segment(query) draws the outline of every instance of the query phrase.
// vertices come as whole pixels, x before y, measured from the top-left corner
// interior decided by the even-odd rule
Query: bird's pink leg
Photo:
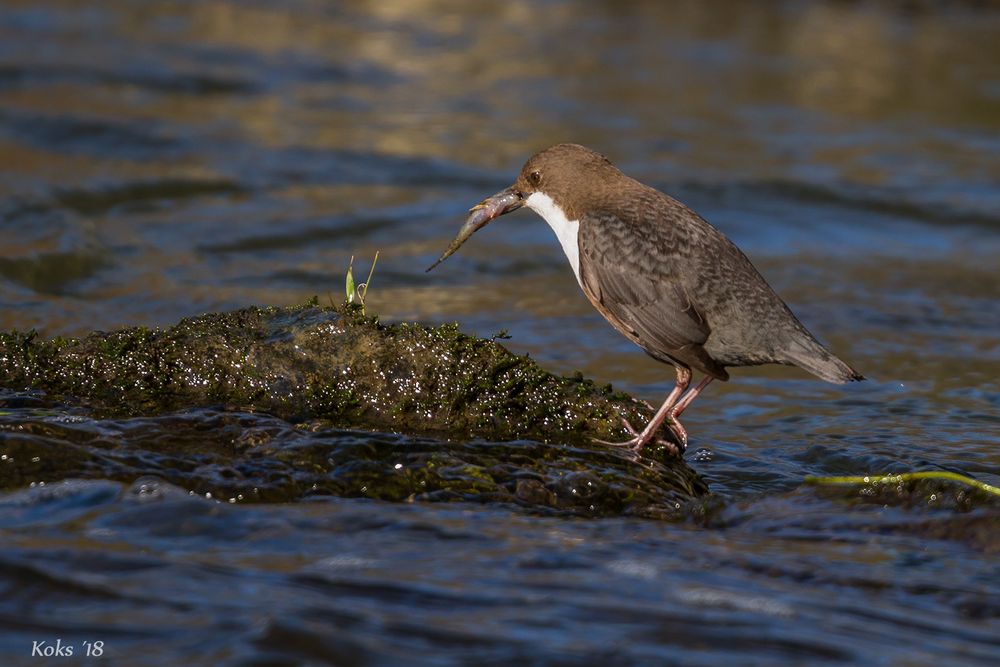
[[[677,380],[675,386],[659,409],[641,433],[636,433],[627,421],[623,420],[625,427],[636,436],[625,442],[614,443],[600,440],[595,441],[608,445],[626,447],[636,452],[640,451],[645,445],[652,441],[656,432],[664,421],[671,413],[679,399],[690,384],[691,374],[690,369],[677,367]],[[686,445],[686,433],[685,438],[681,440],[682,448]]]
[[[673,417],[679,417],[683,412],[700,393],[714,378],[711,376],[706,376],[675,405],[671,415]]]
[[[682,448],[686,448],[688,438],[686,430],[679,421],[678,418],[690,404],[713,379],[713,377],[706,375],[699,383],[679,400],[672,408],[669,412],[670,422],[668,426],[682,444]]]

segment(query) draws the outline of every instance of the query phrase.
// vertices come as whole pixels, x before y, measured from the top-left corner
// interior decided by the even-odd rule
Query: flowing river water
[[[879,2],[487,2],[289,0],[282,2],[5,0],[0,13],[0,327],[68,337],[128,325],[166,326],[185,316],[246,306],[341,298],[349,258],[362,276],[379,250],[367,306],[385,321],[449,322],[484,337],[507,330],[507,346],[559,374],[582,373],[657,403],[671,387],[674,374],[613,331],[584,299],[550,229],[527,210],[503,218],[479,233],[431,275],[423,271],[443,250],[473,203],[509,184],[528,155],[559,140],[580,142],[608,154],[624,171],[687,202],[737,242],[806,324],[870,380],[841,388],[784,367],[736,370],[730,383],[714,383],[684,416],[692,441],[685,460],[709,483],[717,508],[705,522],[544,516],[496,503],[388,503],[358,498],[310,497],[282,504],[219,502],[155,478],[54,480],[0,493],[0,663],[40,664],[32,648],[74,648],[73,660],[125,665],[664,664],[990,665],[1000,663],[1000,512],[955,490],[905,502],[802,485],[806,476],[947,470],[1000,484],[1000,14],[987,3]],[[38,409],[25,393],[0,393],[0,456],[14,437],[47,445],[242,437],[269,428],[276,444],[299,435],[259,414],[222,421],[216,412],[131,420],[91,419],[69,410]],[[315,443],[347,437],[340,431],[310,434]]]

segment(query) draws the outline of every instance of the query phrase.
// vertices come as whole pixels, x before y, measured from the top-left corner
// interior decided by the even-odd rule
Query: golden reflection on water
[[[964,183],[988,184],[995,154],[954,141],[954,132],[993,132],[1000,127],[1000,98],[985,91],[1000,56],[1000,40],[989,39],[990,23],[929,13],[897,14],[886,5],[813,2],[782,9],[770,3],[683,2],[573,3],[486,2],[472,9],[446,2],[360,2],[295,5],[205,2],[177,5],[106,3],[90,23],[73,24],[79,4],[65,0],[45,4],[56,9],[50,49],[20,52],[28,83],[4,89],[0,109],[16,118],[81,121],[129,131],[94,152],[60,140],[9,133],[0,137],[0,168],[20,180],[0,182],[0,197],[29,203],[75,187],[88,192],[163,179],[230,180],[247,191],[156,202],[124,202],[97,212],[68,211],[55,202],[51,231],[18,235],[0,247],[4,268],[0,329],[37,327],[48,336],[133,324],[167,324],[184,315],[254,303],[291,303],[339,293],[347,259],[382,252],[384,274],[376,273],[371,303],[387,319],[473,319],[512,329],[515,349],[545,350],[560,334],[538,323],[523,338],[505,320],[578,322],[581,335],[605,342],[605,324],[589,310],[554,246],[517,247],[498,228],[462,249],[466,266],[512,266],[510,275],[489,275],[453,261],[428,277],[422,271],[457,226],[465,207],[487,193],[482,174],[496,175],[499,186],[537,148],[564,139],[593,144],[650,181],[741,182],[796,181],[802,170],[828,183],[901,187],[901,197],[938,185],[942,174],[959,181],[948,195],[964,206]],[[946,317],[967,317],[954,299],[995,299],[996,268],[968,264],[958,252],[910,262],[867,255],[826,260],[788,251],[774,259],[755,257],[792,304],[803,304],[816,332],[881,376],[931,374],[946,387],[949,373],[977,362],[952,359],[942,330],[921,330],[920,304],[902,309],[914,340],[936,350],[933,362],[881,339],[876,355],[845,319],[853,308],[892,313],[907,286]],[[339,150],[372,157],[413,156],[478,169],[475,184],[439,177],[428,185],[372,181],[377,171],[326,177],[323,164],[338,165]],[[615,343],[592,343],[578,356],[569,342],[554,363],[610,380],[623,375],[636,385],[656,383],[670,371]],[[808,264],[829,282],[799,285],[780,268]],[[219,83],[223,90],[186,89],[189,76]],[[421,205],[455,199],[439,216]],[[495,257],[523,258],[528,264],[483,264]],[[29,11],[37,3],[15,0],[9,7]],[[100,262],[52,261],[61,254]],[[130,146],[130,132],[140,134],[140,147]],[[541,220],[517,221],[543,229]]]
[[[607,147],[640,137],[685,141],[685,163],[693,168],[727,167],[756,172],[780,168],[787,158],[761,149],[765,132],[797,131],[794,118],[746,118],[740,109],[789,107],[829,115],[833,130],[849,131],[851,118],[882,119],[928,112],[950,124],[983,123],[996,128],[1000,101],[983,99],[968,81],[985,80],[1000,57],[1000,45],[974,24],[962,25],[962,39],[955,39],[955,26],[930,13],[902,20],[893,12],[847,4],[807,3],[795,11],[777,11],[767,3],[679,3],[549,4],[542,8],[527,2],[480,3],[475,11],[458,12],[451,2],[356,2],[296,13],[283,7],[211,2],[157,8],[110,4],[119,20],[111,25],[118,39],[152,33],[163,39],[156,22],[173,20],[184,27],[180,36],[192,51],[175,55],[171,66],[181,72],[227,74],[224,53],[257,56],[266,87],[251,96],[163,95],[151,100],[126,86],[81,96],[79,85],[59,83],[5,92],[5,105],[41,113],[69,107],[79,114],[177,122],[216,121],[222,133],[234,133],[268,146],[305,145],[316,148],[352,148],[413,155],[433,155],[484,166],[514,165],[541,146],[565,138]],[[874,172],[855,151],[830,151],[821,160],[847,177],[869,182]],[[291,83],[281,80],[284,65],[297,59],[312,63],[313,75]],[[555,88],[567,104],[563,113],[543,112],[540,95]],[[612,125],[573,124],[578,109],[597,108]],[[749,69],[737,66],[742,54],[767,56],[771,65]],[[80,65],[107,68],[99,48]],[[388,80],[370,86],[368,69],[376,79],[383,71]]]
[[[275,638],[323,652],[328,630],[311,594],[337,593],[329,618],[345,617],[342,592],[364,629],[385,628],[387,652],[428,647],[443,635],[438,603],[427,630],[412,622],[402,583],[421,583],[409,600],[446,601],[468,617],[524,616],[507,580],[491,574],[468,601],[453,593],[482,578],[482,557],[516,559],[515,586],[544,582],[522,636],[562,638],[579,629],[608,628],[606,610],[620,607],[621,591],[593,586],[595,571],[638,593],[647,610],[620,625],[640,640],[636,655],[654,655],[664,627],[702,623],[708,643],[726,637],[721,656],[747,648],[767,658],[859,663],[904,635],[913,661],[927,648],[935,658],[959,641],[969,661],[997,647],[980,617],[997,609],[991,593],[968,588],[996,565],[977,559],[964,541],[936,540],[923,518],[951,522],[966,515],[934,515],[826,500],[814,489],[784,492],[807,475],[873,471],[881,467],[959,469],[995,483],[1000,353],[1000,265],[996,263],[1000,63],[995,14],[966,12],[966,3],[442,0],[85,2],[79,0],[6,0],[0,9],[0,330],[37,328],[42,336],[79,335],[128,325],[169,326],[182,317],[251,305],[343,299],[344,273],[353,254],[356,275],[381,251],[367,303],[385,321],[460,322],[465,331],[488,337],[505,328],[516,353],[529,353],[554,373],[576,371],[658,403],[673,383],[674,370],[649,358],[608,326],[588,304],[544,222],[528,213],[491,225],[430,275],[423,270],[448,244],[467,207],[511,181],[523,159],[545,145],[570,140],[593,145],[644,181],[701,200],[690,202],[740,243],[805,324],[872,381],[843,388],[822,382],[795,368],[736,369],[730,382],[710,386],[684,416],[693,441],[686,460],[722,495],[739,498],[719,518],[720,531],[695,522],[554,521],[487,504],[443,511],[428,504],[303,502],[239,516],[210,509],[189,553],[203,565],[204,554],[223,554],[221,587],[232,586],[235,562],[294,571],[298,565],[273,554],[345,549],[347,568],[306,568],[305,577],[262,582],[274,590],[281,614],[248,621],[249,652],[267,654]],[[39,539],[23,520],[42,509],[67,548],[91,546],[71,534],[97,526],[127,536],[145,515],[157,534],[132,531],[138,550],[169,536],[181,490],[163,490],[165,503],[139,503],[127,489],[14,497],[13,541]],[[152,634],[160,643],[179,609],[191,609],[185,551],[149,563],[167,570],[154,579],[134,568],[135,599],[164,620]],[[456,639],[434,656],[510,654],[510,624],[486,633],[454,623]],[[128,640],[113,649],[137,652],[145,648],[120,594],[130,577],[115,573],[110,622],[121,616]],[[248,428],[253,443],[270,441],[272,428],[288,431],[288,423],[222,414],[225,433]],[[64,549],[51,557],[56,585],[75,576]],[[43,414],[47,436],[87,426]],[[378,545],[379,560],[352,561],[359,537]],[[211,438],[217,416],[192,415],[199,438]],[[816,630],[815,618],[833,618],[839,630],[829,638]],[[332,649],[356,649],[350,629],[333,637]],[[101,605],[70,589],[72,609]],[[286,632],[301,617],[316,633]],[[218,617],[230,619],[235,609],[226,595]],[[412,563],[417,532],[425,562]],[[567,545],[590,545],[592,553],[569,553]],[[690,654],[690,643],[657,655]],[[635,549],[609,562],[607,550]],[[99,432],[96,447],[117,443]]]

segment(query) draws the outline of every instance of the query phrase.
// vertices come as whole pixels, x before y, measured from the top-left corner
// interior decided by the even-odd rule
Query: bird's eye
[[[536,170],[537,171],[532,171],[529,175],[529,179],[532,184],[537,186],[541,180],[541,176],[540,172]]]

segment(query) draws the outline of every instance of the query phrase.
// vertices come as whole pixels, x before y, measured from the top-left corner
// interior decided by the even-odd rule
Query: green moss
[[[331,493],[402,499],[415,495],[462,498],[489,496],[521,502],[525,496],[557,507],[572,495],[574,508],[584,501],[583,488],[600,495],[600,507],[636,508],[655,494],[646,483],[622,483],[622,471],[605,460],[621,461],[619,453],[592,445],[592,439],[623,439],[620,417],[642,422],[638,404],[627,395],[596,384],[579,374],[566,378],[551,375],[526,356],[515,356],[498,342],[464,335],[454,323],[430,328],[414,324],[383,325],[351,306],[323,308],[315,300],[301,306],[256,308],[186,318],[167,329],[130,328],[73,339],[42,340],[34,333],[0,332],[0,385],[16,390],[41,389],[53,400],[84,404],[96,417],[147,416],[222,405],[230,411],[263,412],[294,423],[312,420],[330,427],[346,427],[436,438],[433,445],[417,451],[397,445],[347,461],[331,463],[328,455],[298,460],[275,481],[253,484],[272,499],[292,493]],[[670,464],[670,488],[687,493],[701,492],[691,473],[679,460]],[[236,467],[237,478],[214,486],[216,493],[252,493],[237,477],[253,478],[253,472]],[[385,451],[406,462],[405,473],[387,472]],[[440,449],[440,437],[462,444],[462,454]],[[499,442],[558,443],[555,447],[499,446]],[[535,482],[512,473],[512,464],[535,472]],[[188,461],[204,444],[200,442],[184,454]],[[182,480],[189,470],[177,472],[173,463],[169,469]],[[568,457],[566,445],[583,447]],[[581,452],[593,451],[597,467]],[[30,478],[16,475],[0,485]],[[225,441],[226,456],[232,455],[232,442]],[[187,488],[209,488],[187,480]],[[654,483],[665,483],[662,470]],[[475,442],[493,442],[486,449]]]
[[[494,341],[466,336],[453,323],[431,328],[414,325],[383,326],[373,317],[365,317],[355,305],[332,309],[308,304],[289,308],[257,308],[185,319],[166,331],[137,327],[70,340],[40,341],[35,334],[4,333],[0,339],[0,383],[11,388],[34,387],[58,396],[80,398],[110,414],[148,414],[215,402],[299,418],[324,418],[408,432],[429,432],[464,437],[564,439],[588,435],[619,435],[618,413],[635,418],[633,402],[579,378],[559,378],[544,371],[530,359],[514,355]]]

